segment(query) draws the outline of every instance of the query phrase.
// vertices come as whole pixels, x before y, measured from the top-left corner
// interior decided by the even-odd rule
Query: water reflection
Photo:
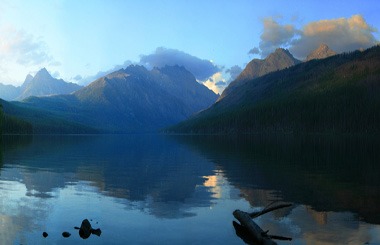
[[[380,179],[378,175],[380,171],[380,143],[378,138],[350,137],[333,138],[323,137],[281,136],[262,136],[242,138],[229,138],[213,136],[205,137],[191,136],[193,137],[176,137],[180,142],[184,142],[207,158],[216,163],[218,168],[224,172],[229,182],[238,187],[252,206],[259,206],[267,204],[262,200],[274,200],[279,199],[287,201],[309,205],[316,211],[350,211],[358,214],[361,220],[371,223],[380,224],[380,213],[376,203],[380,203]]]
[[[0,239],[6,243],[42,243],[42,231],[49,230],[49,234],[60,234],[69,227],[78,226],[84,218],[92,218],[104,232],[99,239],[90,237],[91,243],[143,244],[214,243],[240,244],[241,240],[235,236],[231,223],[233,209],[250,210],[263,207],[276,200],[294,203],[293,208],[280,210],[259,218],[257,222],[272,234],[294,237],[291,244],[359,244],[380,242],[380,227],[380,217],[378,205],[380,201],[380,165],[379,140],[357,137],[330,138],[322,137],[248,137],[230,138],[220,137],[136,135],[60,136],[3,137],[0,149],[0,217],[1,225]],[[57,244],[70,244],[82,241],[78,236],[66,241],[49,235],[50,242]]]
[[[194,215],[186,211],[189,207],[200,206],[210,206],[213,198],[209,187],[202,184],[208,179],[200,176],[213,175],[213,165],[191,152],[185,147],[157,136],[146,136],[142,137],[128,136],[119,137],[115,136],[101,136],[94,138],[94,136],[34,136],[33,141],[17,139],[30,146],[21,148],[19,143],[17,149],[7,142],[14,139],[5,139],[5,159],[9,166],[8,171],[3,171],[2,178],[6,180],[14,180],[21,179],[27,190],[27,195],[39,197],[51,197],[56,189],[63,188],[69,184],[74,184],[79,181],[87,182],[105,195],[125,199],[129,202],[143,202],[144,208],[148,203],[151,214],[164,217],[172,217]],[[15,164],[19,168],[12,168]],[[148,197],[151,201],[145,202]]]

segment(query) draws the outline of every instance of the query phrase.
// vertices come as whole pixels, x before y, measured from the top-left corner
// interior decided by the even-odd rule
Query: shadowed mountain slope
[[[168,132],[185,133],[245,133],[268,132],[334,132],[345,133],[380,132],[380,46],[376,46],[364,51],[357,51],[333,56],[325,59],[313,60],[254,79],[243,81],[210,108],[183,122],[167,130]]]

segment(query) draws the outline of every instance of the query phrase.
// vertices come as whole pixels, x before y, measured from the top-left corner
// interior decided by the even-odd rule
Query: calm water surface
[[[232,212],[236,209],[251,211],[261,209],[274,201],[293,203],[292,207],[267,214],[256,219],[257,223],[271,234],[292,237],[292,242],[277,242],[281,244],[380,244],[380,145],[377,137],[265,137],[261,136],[232,138],[202,136],[116,135],[94,136],[48,136],[16,137],[2,136],[0,152],[0,244],[243,244],[232,226],[233,217]],[[84,218],[89,219],[93,227],[102,229],[101,237],[92,235],[86,241],[80,238],[73,226],[79,226]],[[63,230],[73,234],[68,239],[61,236]],[[46,238],[41,237],[43,230],[50,235]]]

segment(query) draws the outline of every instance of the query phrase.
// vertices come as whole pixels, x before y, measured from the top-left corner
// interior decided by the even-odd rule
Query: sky
[[[132,64],[139,64],[149,67],[180,64],[193,73],[198,81],[219,94],[237,76],[252,58],[264,58],[278,47],[287,48],[297,58],[302,60],[321,43],[325,43],[336,52],[343,52],[370,47],[379,43],[380,37],[380,1],[376,0],[321,0],[317,1],[307,0],[236,0],[232,1],[216,0],[136,0],[2,0],[0,4],[0,83],[18,86],[22,84],[27,74],[34,74],[44,66],[54,77],[81,84],[87,84],[100,76]]]

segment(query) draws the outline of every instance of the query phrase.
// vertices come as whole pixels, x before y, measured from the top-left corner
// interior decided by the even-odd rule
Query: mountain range
[[[35,131],[40,132],[55,131],[57,124],[67,125],[68,122],[80,126],[82,132],[84,125],[100,132],[121,133],[151,132],[186,119],[193,114],[208,107],[216,101],[217,95],[203,85],[198,83],[193,75],[183,67],[175,66],[168,66],[148,71],[144,66],[131,66],[114,72],[96,80],[87,86],[70,94],[39,97],[31,96],[22,101],[3,104],[5,113],[16,116],[33,124]],[[47,118],[61,119],[62,123],[56,122],[52,129],[39,120],[40,116],[35,117],[36,113],[30,113],[30,111],[36,111],[47,114]],[[11,109],[16,107],[26,109],[22,111]]]
[[[22,100],[30,96],[47,96],[61,94],[68,94],[78,90],[82,87],[78,85],[73,83],[68,83],[61,79],[57,79],[53,78],[45,68],[38,71],[34,77],[28,74],[24,82],[21,86],[17,87],[10,85],[5,85],[0,83],[0,98],[8,101],[15,100]]]
[[[246,74],[243,80],[241,75],[223,92],[220,98],[213,106],[199,113],[188,120],[166,130],[173,133],[209,133],[213,134],[228,133],[291,132],[351,133],[380,132],[380,46],[375,46],[367,50],[340,54],[321,59],[316,56],[312,60],[294,65],[284,69],[254,78],[252,71],[252,64],[248,64],[242,74]]]
[[[13,124],[25,128],[22,132],[29,132],[32,125],[34,133],[131,133],[156,132],[160,129],[179,123],[175,126],[168,128],[166,132],[183,133],[234,133],[281,132],[378,132],[380,115],[379,82],[379,45],[365,51],[358,51],[336,55],[327,45],[322,45],[310,54],[305,62],[295,59],[288,50],[278,49],[266,58],[252,60],[241,73],[224,91],[220,97],[204,86],[198,83],[193,75],[182,66],[169,66],[148,70],[142,66],[132,65],[109,74],[94,81],[87,86],[70,93],[71,89],[78,89],[75,85],[66,91],[51,84],[63,84],[69,87],[64,81],[55,79],[44,69],[38,72],[35,77],[27,76],[24,83],[20,88],[24,92],[17,95],[22,101],[9,102],[0,100],[3,107],[8,128],[12,128]],[[51,95],[57,90],[68,94]],[[28,95],[43,95],[38,97]]]

